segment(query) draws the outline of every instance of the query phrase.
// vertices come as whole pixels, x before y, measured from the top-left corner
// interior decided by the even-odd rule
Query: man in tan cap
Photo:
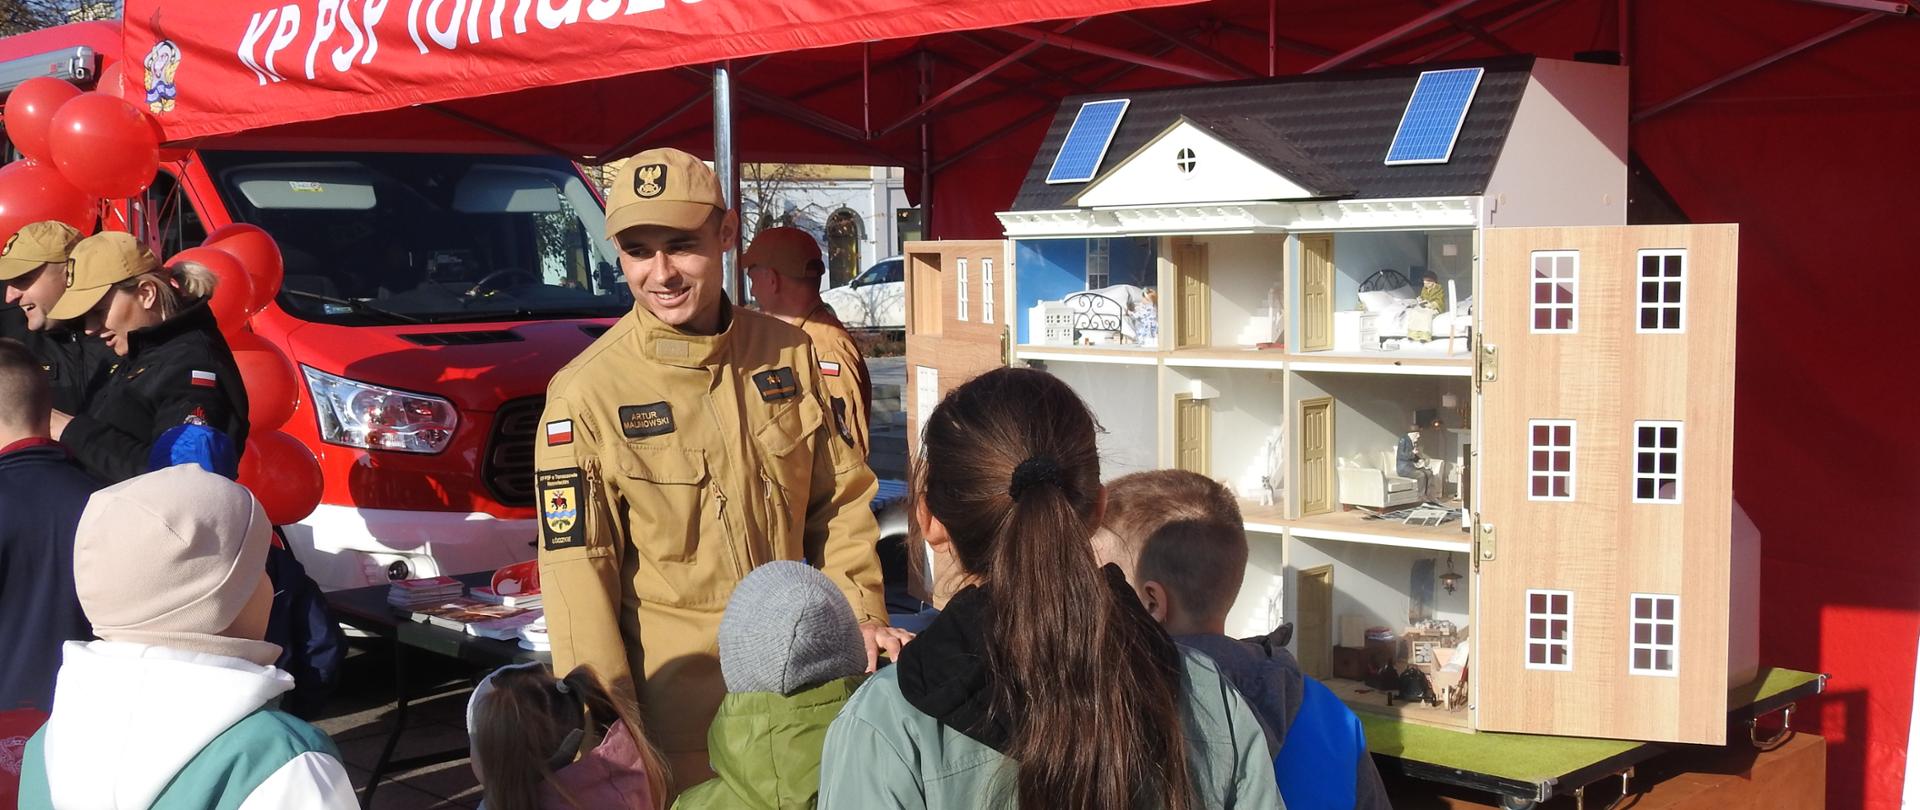
[[[842,438],[853,446],[863,459],[869,455],[870,377],[862,354],[843,324],[820,298],[820,281],[826,270],[819,245],[806,231],[791,227],[762,229],[739,261],[752,283],[752,294],[761,311],[802,329],[812,341],[834,422]]]
[[[539,555],[556,672],[589,663],[612,688],[640,699],[649,735],[668,757],[678,786],[708,779],[705,734],[725,692],[717,655],[717,628],[733,587],[755,566],[776,559],[804,560],[826,573],[860,619],[871,659],[880,645],[895,652],[905,636],[887,627],[871,502],[877,485],[863,458],[836,433],[818,364],[804,332],[775,319],[736,307],[723,292],[722,256],[737,242],[737,213],[728,209],[714,173],[696,157],[678,150],[656,149],[629,158],[608,195],[607,235],[616,242],[635,307],[552,379],[536,443],[535,484],[541,519]]]
[[[0,283],[4,283],[6,308],[0,311],[0,335],[20,341],[39,361],[53,390],[52,408],[69,414],[84,411],[90,397],[110,374],[115,358],[102,341],[84,335],[76,323],[72,326],[52,320],[51,313],[66,288],[64,267],[74,246],[82,239],[79,231],[60,221],[45,221],[28,224],[0,244]]]
[[[273,707],[279,696],[293,688],[293,676],[273,666],[282,649],[262,640],[274,594],[264,568],[271,529],[262,507],[246,488],[189,463],[138,476],[93,494],[77,525],[73,554],[75,589],[100,641],[66,643],[49,721],[26,745],[22,766],[20,804],[25,807],[137,807],[158,809],[211,807],[356,808],[354,793],[333,742],[316,728]]]

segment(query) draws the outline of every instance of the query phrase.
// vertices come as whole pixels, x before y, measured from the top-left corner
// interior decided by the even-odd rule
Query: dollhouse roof
[[[1508,135],[1535,61],[1530,55],[1470,63],[1486,69],[1463,122],[1449,160],[1441,164],[1387,165],[1385,159],[1420,73],[1452,66],[1428,65],[1073,97],[1063,101],[1011,209],[1018,212],[1074,208],[1074,198],[1184,118],[1203,128],[1251,158],[1330,199],[1389,199],[1473,196],[1484,194]],[[1046,177],[1083,102],[1120,98],[1131,100],[1095,179],[1086,183],[1047,184]]]

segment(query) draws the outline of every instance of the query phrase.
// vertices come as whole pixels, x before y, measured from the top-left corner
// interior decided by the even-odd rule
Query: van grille
[[[445,346],[476,345],[523,341],[521,337],[513,332],[504,330],[490,331],[408,333],[399,336],[418,345],[429,346]]]
[[[496,412],[483,469],[484,480],[489,490],[501,504],[511,506],[529,506],[534,503],[533,480],[534,456],[534,440],[544,406],[544,397],[532,397],[508,401]]]

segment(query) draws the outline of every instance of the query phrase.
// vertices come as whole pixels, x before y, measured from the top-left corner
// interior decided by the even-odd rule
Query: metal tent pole
[[[737,211],[740,207],[738,176],[733,134],[733,117],[734,109],[730,62],[721,62],[713,69],[713,111],[714,165],[716,175],[728,206]],[[738,243],[734,247],[723,254],[723,277],[726,291],[735,303],[742,305],[746,302],[744,278],[738,267]]]

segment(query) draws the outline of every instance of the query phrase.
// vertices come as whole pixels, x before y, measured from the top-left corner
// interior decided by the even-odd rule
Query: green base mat
[[[1372,753],[1503,779],[1535,784],[1551,781],[1649,744],[1645,742],[1552,736],[1460,731],[1417,724],[1358,711]],[[1821,680],[1818,674],[1765,667],[1753,682],[1729,691],[1729,709],[1736,711]]]

